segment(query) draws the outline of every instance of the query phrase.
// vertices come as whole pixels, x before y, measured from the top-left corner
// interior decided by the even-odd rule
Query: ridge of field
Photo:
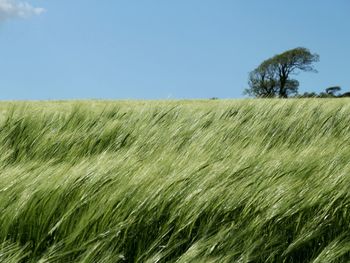
[[[252,100],[136,101],[0,102],[0,262],[237,262],[346,262],[350,260],[350,99],[258,99]]]

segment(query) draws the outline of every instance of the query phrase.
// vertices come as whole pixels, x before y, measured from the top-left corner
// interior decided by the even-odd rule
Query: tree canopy
[[[336,96],[336,92],[337,93],[341,91],[341,87],[339,86],[333,86],[331,87],[330,87],[325,90],[327,94],[334,96]]]
[[[319,60],[319,55],[311,52],[307,49],[302,47],[298,47],[274,56],[264,61],[255,69],[249,73],[249,78],[248,82],[249,88],[245,90],[245,93],[251,96],[260,97],[275,97],[286,98],[291,95],[297,93],[299,84],[298,80],[290,79],[291,75],[297,75],[300,71],[311,72],[317,72],[314,67],[313,64]]]

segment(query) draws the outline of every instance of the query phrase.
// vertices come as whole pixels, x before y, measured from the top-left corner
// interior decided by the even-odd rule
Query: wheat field
[[[350,256],[350,99],[258,99],[248,100],[138,101],[60,101],[0,102],[0,262],[82,262],[221,262],[349,262]]]

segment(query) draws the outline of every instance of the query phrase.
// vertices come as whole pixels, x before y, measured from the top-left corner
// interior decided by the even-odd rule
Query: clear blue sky
[[[263,60],[282,51],[300,46],[306,47],[320,55],[320,62],[315,65],[320,73],[301,73],[296,78],[301,82],[300,91],[320,91],[329,86],[340,85],[344,91],[350,90],[350,0],[320,0],[316,1],[296,0],[291,1],[271,0],[178,0],[174,1],[154,0],[141,1],[117,0],[0,0],[0,99],[69,99],[100,98],[117,99],[208,98],[212,97],[227,98],[239,98],[247,84],[247,74]]]

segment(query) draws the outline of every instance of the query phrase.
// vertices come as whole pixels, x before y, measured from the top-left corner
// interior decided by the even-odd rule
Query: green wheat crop
[[[263,262],[346,262],[350,260],[350,101],[346,99],[294,99],[286,100],[273,99],[269,100],[153,101],[0,102],[0,262],[87,262]]]

